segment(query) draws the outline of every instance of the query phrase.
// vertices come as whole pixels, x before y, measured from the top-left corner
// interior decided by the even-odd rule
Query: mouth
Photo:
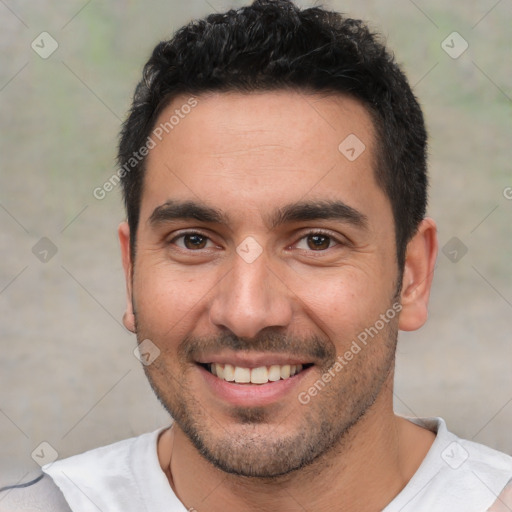
[[[227,363],[200,363],[198,364],[211,374],[221,380],[227,382],[244,385],[244,384],[261,385],[290,379],[310,368],[314,363],[300,364],[285,364],[283,365],[275,364],[253,368],[237,366]]]

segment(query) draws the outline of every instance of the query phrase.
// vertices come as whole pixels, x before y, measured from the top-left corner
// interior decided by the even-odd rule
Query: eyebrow
[[[316,220],[336,220],[348,223],[360,228],[368,229],[368,219],[366,215],[343,202],[339,200],[332,201],[322,200],[309,202],[299,202],[290,204],[278,209],[276,213],[271,218],[269,224],[273,229],[285,223]]]
[[[167,222],[175,220],[193,219],[199,221],[207,223],[228,224],[228,219],[220,210],[192,201],[183,201],[169,200],[159,206],[154,210],[149,218],[149,223],[154,226]]]
[[[339,200],[320,200],[316,201],[291,203],[275,210],[268,219],[267,223],[272,230],[286,223],[317,220],[336,220],[348,223],[363,229],[368,229],[368,219],[366,215],[343,202]],[[149,219],[149,223],[154,226],[173,221],[191,219],[206,223],[221,224],[229,225],[229,218],[221,211],[215,208],[189,200],[185,201],[169,200],[154,209]]]

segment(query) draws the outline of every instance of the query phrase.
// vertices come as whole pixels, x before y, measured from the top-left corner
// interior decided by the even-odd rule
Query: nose
[[[231,268],[214,289],[214,296],[210,305],[210,320],[216,327],[228,329],[234,334],[240,337],[254,338],[262,329],[271,327],[275,328],[288,326],[291,322],[293,310],[293,292],[286,286],[284,275],[279,275],[279,271],[272,269],[268,258],[263,252],[256,260],[249,263],[237,254],[233,254],[233,264]]]

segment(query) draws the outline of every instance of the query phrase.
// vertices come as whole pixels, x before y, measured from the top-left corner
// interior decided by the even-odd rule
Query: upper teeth
[[[272,365],[268,367],[264,366],[252,369],[225,364],[212,363],[209,370],[216,376],[229,382],[243,383],[264,384],[270,381],[277,381],[281,379],[286,379],[302,371],[303,367],[301,364],[297,365]]]

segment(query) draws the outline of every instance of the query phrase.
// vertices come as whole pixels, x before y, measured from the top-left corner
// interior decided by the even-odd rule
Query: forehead
[[[152,135],[155,145],[148,155],[141,214],[147,218],[155,207],[171,199],[198,200],[215,207],[222,206],[226,209],[238,208],[242,216],[252,209],[266,210],[301,199],[324,200],[342,199],[356,208],[373,195],[380,196],[373,206],[386,208],[387,199],[376,183],[373,172],[376,162],[373,122],[365,107],[358,101],[344,96],[311,94],[281,90],[246,94],[236,93],[211,93],[192,97],[185,95],[177,97],[161,112]]]
[[[222,150],[226,143],[237,144],[238,149],[257,149],[257,143],[267,143],[275,149],[279,146],[283,149],[320,151],[326,148],[330,151],[337,150],[342,139],[356,131],[366,145],[372,145],[374,136],[373,124],[367,109],[357,99],[337,94],[314,94],[289,90],[251,92],[246,94],[233,92],[219,93],[208,93],[198,96],[181,95],[175,98],[161,113],[156,123],[156,129],[163,129],[162,137],[169,143],[186,144],[183,149],[201,153],[210,149]],[[289,128],[287,132],[282,131],[283,126]],[[196,105],[190,108],[192,101]],[[199,127],[200,133],[195,132]]]

